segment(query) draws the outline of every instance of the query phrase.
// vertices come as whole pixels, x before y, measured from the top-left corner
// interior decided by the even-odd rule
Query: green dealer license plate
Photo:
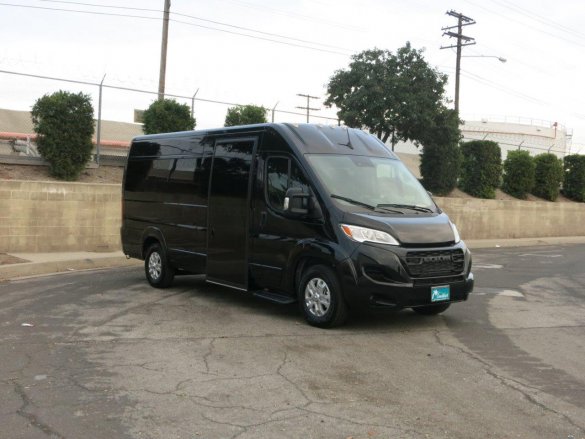
[[[431,302],[437,302],[446,301],[450,299],[450,289],[449,285],[445,286],[441,286],[431,287]]]

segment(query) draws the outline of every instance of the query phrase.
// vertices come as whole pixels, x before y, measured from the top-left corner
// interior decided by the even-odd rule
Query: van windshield
[[[408,170],[401,161],[395,159],[376,157],[348,155],[318,154],[307,154],[306,156],[311,165],[330,195],[335,195],[334,198],[341,203],[397,208],[435,211],[435,206],[431,198],[419,182]]]

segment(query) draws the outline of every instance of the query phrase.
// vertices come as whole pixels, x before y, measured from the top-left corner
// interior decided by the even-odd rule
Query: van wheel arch
[[[318,265],[324,265],[334,269],[334,266],[328,261],[324,259],[318,258],[311,256],[305,256],[298,261],[296,267],[295,273],[293,281],[293,291],[297,292],[303,275],[306,270],[313,266]]]
[[[144,259],[146,258],[146,254],[149,248],[154,244],[161,244],[159,240],[153,236],[149,236],[144,240],[142,248],[142,258]]]

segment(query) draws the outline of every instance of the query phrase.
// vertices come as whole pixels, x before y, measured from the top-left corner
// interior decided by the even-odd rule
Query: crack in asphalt
[[[441,339],[440,330],[435,330],[434,334],[437,342],[444,347],[453,349],[465,355],[481,364],[487,374],[498,381],[507,388],[511,389],[521,394],[526,400],[545,411],[553,414],[564,420],[577,429],[581,435],[585,433],[585,427],[578,425],[568,416],[552,408],[537,400],[535,396],[530,395],[525,389],[530,389],[540,393],[542,389],[527,385],[521,382],[499,374],[494,370],[495,366],[474,353],[459,346],[452,345],[447,343]]]
[[[88,326],[95,327],[100,327],[105,325],[110,322],[130,313],[134,310],[153,305],[161,302],[171,297],[181,295],[186,293],[187,291],[183,290],[174,293],[165,295],[161,297],[156,300],[143,303],[130,307],[118,312],[113,314],[107,318]],[[78,333],[78,329],[74,334],[74,335]]]
[[[279,365],[276,370],[276,375],[280,376],[283,379],[290,384],[293,388],[297,390],[307,402],[303,405],[296,407],[297,408],[302,408],[306,407],[315,401],[311,399],[299,385],[295,382],[283,374],[282,370],[288,361],[288,354],[285,350],[282,362]]]
[[[208,348],[208,350],[202,358],[205,366],[205,374],[210,374],[209,357],[213,354],[214,348],[214,344],[216,340],[216,338],[212,338],[209,343]]]
[[[39,420],[37,416],[27,411],[28,406],[34,406],[33,402],[25,391],[23,386],[15,380],[10,380],[13,384],[15,393],[19,395],[23,402],[20,408],[16,410],[17,414],[27,420],[29,424],[39,430],[52,439],[65,439],[65,437],[48,425]]]

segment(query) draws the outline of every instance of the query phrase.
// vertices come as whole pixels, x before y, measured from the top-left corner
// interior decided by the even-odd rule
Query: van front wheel
[[[311,325],[324,328],[328,328],[341,325],[345,322],[348,314],[347,306],[342,296],[340,285],[334,272],[328,267],[321,265],[317,265],[309,268],[303,275],[299,287],[299,302],[306,320]]]
[[[169,266],[166,255],[159,243],[155,243],[150,246],[146,254],[145,263],[145,272],[147,280],[153,287],[160,288],[164,288],[168,287],[172,284],[174,276],[174,272],[173,268]]]

